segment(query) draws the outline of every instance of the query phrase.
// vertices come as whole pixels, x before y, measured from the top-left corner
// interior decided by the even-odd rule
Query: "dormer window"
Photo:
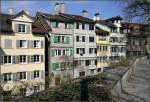
[[[25,24],[18,24],[18,32],[23,33],[25,33]]]

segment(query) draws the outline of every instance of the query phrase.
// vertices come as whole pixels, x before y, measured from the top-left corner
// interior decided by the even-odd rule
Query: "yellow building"
[[[45,53],[44,55],[45,49],[44,51],[45,34],[44,30],[37,19],[28,15],[28,13],[24,11],[22,11],[14,15],[8,14],[2,14],[1,12],[1,20],[0,47],[0,73],[2,77],[1,78],[1,87],[2,87],[4,91],[12,91],[12,94],[17,94],[16,88],[20,88],[18,89],[26,95],[29,95],[35,92],[39,91],[44,90],[45,84],[44,86],[45,80],[45,63],[44,59]]]
[[[102,70],[103,68],[107,68],[108,66],[109,58],[111,55],[110,49],[109,36],[109,32],[101,29],[102,28],[96,27],[96,37],[97,51],[97,67],[98,69],[97,70],[98,72]]]

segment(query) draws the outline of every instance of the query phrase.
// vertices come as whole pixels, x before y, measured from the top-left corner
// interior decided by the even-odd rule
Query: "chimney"
[[[8,10],[8,14],[12,15],[13,13],[13,9],[11,8],[9,9]]]
[[[64,7],[64,3],[60,3],[59,8],[60,9],[59,13],[64,13],[65,12]]]
[[[100,19],[100,14],[99,13],[95,13],[93,19],[95,21],[99,21]]]
[[[58,14],[60,10],[59,9],[59,3],[56,3],[54,9],[54,13],[57,14]]]
[[[85,10],[82,11],[82,16],[85,17],[89,16],[88,15],[87,11]]]

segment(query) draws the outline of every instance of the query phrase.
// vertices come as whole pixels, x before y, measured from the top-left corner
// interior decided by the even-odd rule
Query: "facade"
[[[109,39],[110,41],[109,32],[101,29],[102,28],[96,27],[96,38],[97,52],[97,72],[99,72],[103,70],[105,68],[109,67],[109,59],[111,55],[110,48],[110,44]],[[96,24],[99,25],[101,24]]]
[[[111,28],[110,29],[110,39],[111,55],[110,60],[115,60],[113,61],[117,60],[116,61],[126,57],[126,43],[127,41],[126,36],[127,35],[122,32],[122,27],[121,22],[122,18],[119,16],[115,16],[117,17],[113,17],[109,19],[105,20],[106,22],[111,23],[116,26],[109,27]]]
[[[48,14],[40,12],[39,11],[38,16],[42,16],[43,20],[44,18],[49,27],[52,31],[50,36],[50,40],[51,42],[49,48],[50,46],[49,55],[49,62],[51,77],[51,85],[58,85],[63,81],[73,77],[73,65],[72,67],[73,61],[73,24],[70,20],[60,16],[60,15],[57,14],[55,15]]]
[[[127,40],[128,38],[127,45],[127,56],[130,57],[142,56],[146,55],[147,51],[146,46],[147,43],[148,45],[147,39],[149,31],[149,26],[145,24],[144,26],[144,24],[128,23],[123,23],[122,26],[123,24],[124,33],[128,34],[127,35]]]
[[[40,24],[38,20],[34,17],[29,16],[25,11],[22,11],[14,15],[6,14],[0,14],[1,16],[1,20],[0,47],[1,45],[0,52],[0,57],[1,85],[4,91],[12,91],[12,94],[15,95],[17,94],[18,90],[26,95],[29,95],[35,92],[40,91],[45,89],[45,64],[44,55],[45,57],[44,51],[44,47],[45,37],[44,37],[46,33]]]
[[[82,16],[69,14],[61,13],[60,15],[67,18],[71,19],[74,22],[73,27],[73,37],[74,45],[73,43],[74,53],[74,78],[76,78],[80,76],[82,76],[94,74],[96,73],[97,58],[96,55],[97,50],[96,47],[96,39],[95,26],[95,22],[91,19],[87,18],[87,11],[84,10],[82,13]]]

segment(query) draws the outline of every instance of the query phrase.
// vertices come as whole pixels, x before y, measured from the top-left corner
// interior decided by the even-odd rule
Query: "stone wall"
[[[137,63],[142,62],[140,61],[145,61],[147,58],[147,56],[143,56],[145,57],[141,57],[131,60],[130,64],[132,65],[128,68],[128,69],[117,82],[113,87],[111,91],[113,96],[116,96],[114,97],[119,98],[124,91],[125,86],[126,88],[127,82],[128,80],[135,71],[135,70]]]

